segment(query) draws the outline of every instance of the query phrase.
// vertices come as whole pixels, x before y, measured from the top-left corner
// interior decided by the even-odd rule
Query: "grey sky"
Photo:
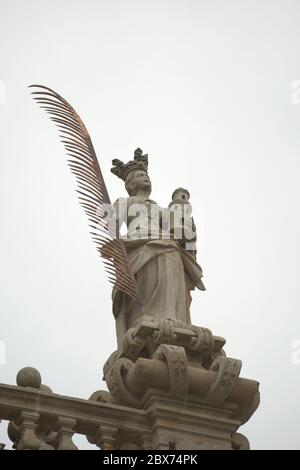
[[[195,291],[191,310],[193,322],[226,337],[226,354],[243,360],[242,376],[259,380],[261,384],[261,406],[250,421],[241,429],[255,449],[299,448],[299,407],[300,361],[292,359],[294,341],[300,340],[299,299],[299,239],[300,105],[292,101],[292,84],[300,78],[300,4],[295,0],[222,0],[122,0],[42,0],[0,0],[0,125],[1,258],[0,281],[0,339],[6,344],[6,364],[0,365],[0,382],[14,384],[17,370],[31,364],[39,369],[45,383],[58,393],[87,398],[96,390],[104,387],[101,368],[116,344],[110,297],[111,291],[88,233],[87,220],[76,200],[74,179],[68,172],[64,149],[50,120],[33,102],[26,87],[33,83],[44,84],[61,93],[77,110],[89,129],[112,200],[126,193],[121,181],[110,173],[111,158],[129,159],[138,145],[149,155],[149,171],[153,185],[152,198],[166,207],[176,186],[183,186],[190,190],[199,239],[198,257],[204,271],[206,292]],[[1,423],[0,441],[8,442]]]

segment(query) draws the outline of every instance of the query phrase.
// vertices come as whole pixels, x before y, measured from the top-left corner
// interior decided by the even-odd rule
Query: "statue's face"
[[[177,191],[174,197],[174,200],[177,202],[181,202],[183,203],[188,202],[189,198],[187,193],[184,191]]]
[[[135,190],[135,191],[142,190],[147,190],[151,191],[151,181],[146,171],[142,170],[135,170],[134,174],[130,183],[131,185]]]

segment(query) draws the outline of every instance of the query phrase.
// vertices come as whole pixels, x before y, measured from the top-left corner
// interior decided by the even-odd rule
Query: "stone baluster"
[[[151,433],[142,433],[141,438],[142,444],[142,448],[145,450],[149,450],[153,449],[152,441],[152,437]]]
[[[74,428],[76,424],[76,420],[71,418],[61,417],[59,417],[57,421],[57,442],[58,440],[57,450],[78,450],[77,446],[73,443],[72,437],[74,433]]]
[[[98,429],[93,438],[94,441],[98,447],[102,450],[114,450],[115,445],[116,441],[117,430],[118,429],[113,426],[107,425],[100,425]]]
[[[39,414],[36,412],[22,411],[19,416],[17,420],[18,425],[20,433],[20,438],[17,446],[17,450],[37,450],[41,447],[41,442],[39,438],[38,438],[36,434],[36,430],[38,426]]]

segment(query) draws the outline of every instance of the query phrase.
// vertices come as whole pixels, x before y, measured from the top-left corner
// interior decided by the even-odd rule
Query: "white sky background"
[[[203,268],[206,292],[195,291],[191,310],[193,322],[225,337],[227,356],[243,359],[242,376],[261,382],[261,406],[249,422],[241,428],[254,449],[299,448],[299,418],[300,354],[292,360],[294,341],[300,340],[299,299],[300,248],[299,239],[300,106],[291,101],[291,88],[294,81],[300,79],[300,5],[299,1],[253,0],[226,1],[206,0],[79,1],[71,0],[0,0],[0,73],[2,100],[0,107],[0,211],[1,215],[0,272],[0,338],[6,344],[6,364],[0,365],[0,382],[14,384],[17,371],[25,366],[38,367],[45,383],[58,393],[87,399],[94,390],[106,388],[102,380],[102,365],[116,346],[114,320],[111,311],[111,290],[88,232],[86,217],[76,199],[75,182],[67,167],[65,153],[54,126],[45,113],[35,105],[26,86],[35,83],[50,86],[68,99],[82,117],[92,137],[112,200],[126,194],[122,182],[110,173],[111,159],[116,157],[127,161],[139,145],[149,155],[149,171],[153,184],[152,198],[164,207],[168,204],[173,190],[180,185],[190,190],[199,239],[198,258]],[[2,422],[0,441],[8,442]],[[89,447],[80,438],[81,447]]]

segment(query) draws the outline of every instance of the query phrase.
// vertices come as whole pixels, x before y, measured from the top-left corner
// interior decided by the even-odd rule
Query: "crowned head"
[[[151,191],[151,181],[148,174],[148,154],[143,155],[143,151],[139,148],[134,151],[134,160],[131,160],[125,164],[121,161],[117,159],[112,160],[113,167],[111,169],[112,173],[113,173],[120,178],[125,182],[125,187],[130,197],[131,196],[135,196],[141,192],[146,193],[150,195]]]

